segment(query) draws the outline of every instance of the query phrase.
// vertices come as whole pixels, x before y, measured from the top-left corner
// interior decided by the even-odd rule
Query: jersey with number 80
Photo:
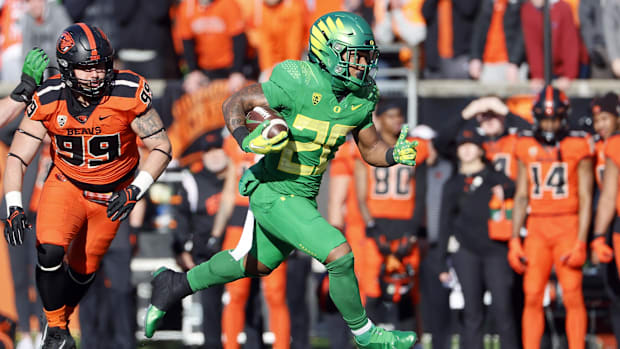
[[[136,141],[136,135],[130,127],[131,122],[148,111],[151,106],[151,91],[144,78],[130,71],[119,71],[112,82],[109,93],[98,102],[76,114],[75,100],[71,100],[71,91],[61,80],[59,74],[45,81],[36,92],[32,101],[26,111],[27,116],[33,120],[41,121],[46,128],[51,139],[51,153],[54,164],[66,176],[78,182],[96,186],[112,184],[128,176],[137,165],[139,158]]]
[[[339,102],[332,90],[332,77],[316,64],[307,62],[288,60],[277,65],[273,70],[270,80],[262,84],[262,88],[269,105],[280,113],[289,126],[289,142],[281,152],[268,154],[254,168],[262,182],[266,182],[273,190],[285,194],[292,194],[308,197],[315,197],[318,193],[322,175],[326,169],[328,163],[340,145],[344,143],[347,133],[357,128],[362,129],[372,125],[372,113],[375,107],[377,96],[375,87],[371,86],[349,94]]]
[[[581,160],[593,156],[593,150],[584,133],[571,131],[570,135],[560,141],[559,146],[553,147],[543,146],[532,136],[528,133],[524,133],[517,141],[515,149],[517,159],[523,163],[528,174],[530,214],[535,215],[566,214],[576,214],[579,208],[578,191],[578,165]]]

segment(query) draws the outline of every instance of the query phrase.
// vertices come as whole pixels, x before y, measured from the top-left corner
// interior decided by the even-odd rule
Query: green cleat
[[[412,348],[417,338],[415,332],[409,331],[388,331],[379,327],[373,326],[368,343],[363,344],[359,342],[357,337],[355,338],[355,342],[358,348],[363,349],[408,349]]]
[[[178,273],[164,267],[160,267],[157,271],[153,273],[151,301],[145,316],[145,336],[150,339],[154,334],[161,321],[170,307],[176,302],[193,292],[187,280],[185,273]]]

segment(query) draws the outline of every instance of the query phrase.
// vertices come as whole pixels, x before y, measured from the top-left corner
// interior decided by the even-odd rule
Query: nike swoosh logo
[[[363,104],[358,104],[360,105],[352,106],[351,105],[351,110],[354,111],[361,107]]]
[[[108,118],[112,116],[113,115],[107,115],[105,116],[99,116],[99,119],[100,121]]]

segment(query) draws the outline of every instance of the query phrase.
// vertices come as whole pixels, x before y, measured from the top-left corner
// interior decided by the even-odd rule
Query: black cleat
[[[76,349],[76,344],[68,329],[63,329],[59,327],[50,327],[46,324],[42,337],[42,344],[41,349]]]
[[[175,272],[169,269],[163,267],[155,271],[153,280],[151,281],[152,287],[151,301],[146,313],[145,320],[145,337],[151,338],[165,315],[168,309],[175,303],[186,296],[192,293],[192,291],[185,273]]]

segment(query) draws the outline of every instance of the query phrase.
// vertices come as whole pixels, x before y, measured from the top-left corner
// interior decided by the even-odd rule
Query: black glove
[[[222,244],[223,236],[218,237],[212,236],[207,240],[206,246],[206,250],[209,257],[221,251],[222,247]]]
[[[118,219],[122,220],[126,219],[129,214],[135,205],[138,197],[140,193],[140,189],[134,185],[130,185],[120,191],[114,193],[111,198],[108,202],[107,213],[108,218],[111,218],[112,221],[116,221]]]
[[[389,242],[385,238],[374,222],[372,222],[366,225],[366,236],[374,239],[376,243],[380,253],[385,256],[392,254]]]
[[[23,244],[24,234],[26,233],[30,233],[33,227],[29,223],[25,213],[22,207],[16,206],[9,206],[9,217],[5,220],[3,220],[5,225],[4,230],[5,237],[9,245],[15,246]]]
[[[402,260],[402,259],[410,254],[414,244],[415,241],[416,240],[408,236],[406,237],[400,241],[399,245],[395,253],[395,255],[398,259]]]

